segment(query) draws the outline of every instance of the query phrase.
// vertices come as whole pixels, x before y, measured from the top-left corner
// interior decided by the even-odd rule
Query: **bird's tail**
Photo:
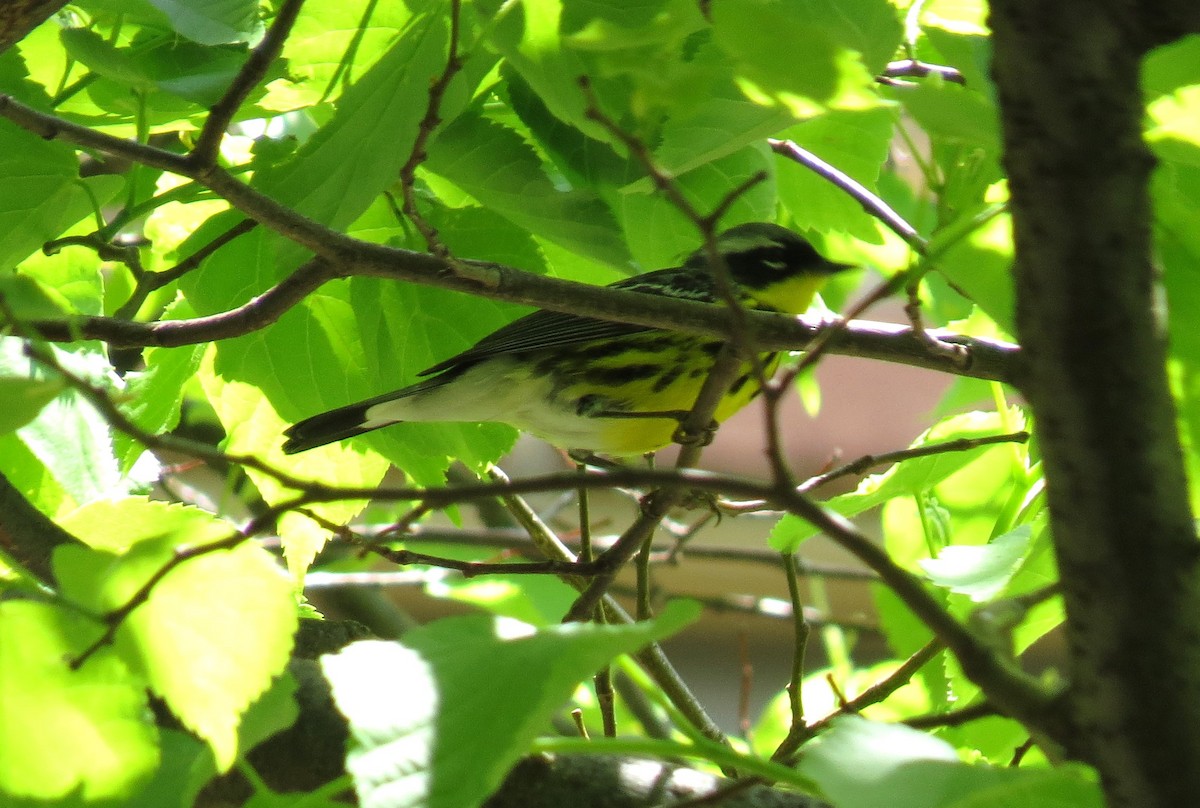
[[[286,438],[283,448],[284,454],[294,454],[371,431],[397,422],[393,421],[384,422],[368,420],[367,411],[374,402],[359,402],[313,416],[297,423],[285,430],[284,434]]]
[[[284,431],[286,440],[282,448],[285,454],[294,454],[405,421],[445,420],[445,410],[436,405],[429,407],[412,406],[412,402],[421,400],[421,395],[441,387],[458,376],[458,372],[444,372],[437,376],[407,387],[319,414],[298,422]]]

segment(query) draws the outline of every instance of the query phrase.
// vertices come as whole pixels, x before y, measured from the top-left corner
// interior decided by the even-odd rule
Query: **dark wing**
[[[652,330],[648,327],[620,323],[563,313],[539,310],[516,320],[486,336],[470,348],[421,372],[420,376],[436,374],[453,368],[472,364],[491,357],[616,338]],[[642,274],[610,284],[611,287],[659,295],[709,302],[715,299],[711,280],[706,273],[676,267]]]

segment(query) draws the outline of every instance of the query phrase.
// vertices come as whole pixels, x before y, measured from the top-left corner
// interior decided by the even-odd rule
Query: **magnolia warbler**
[[[286,430],[285,453],[296,453],[404,421],[504,422],[562,448],[618,456],[645,454],[671,443],[680,413],[690,411],[723,343],[719,338],[679,333],[539,309],[497,330],[466,350],[420,373],[430,378],[407,387],[305,419]],[[736,295],[746,308],[792,314],[803,313],[830,274],[849,267],[824,259],[811,245],[790,230],[771,223],[748,223],[731,228],[717,237],[716,246],[727,265]],[[681,266],[649,272],[613,283],[613,287],[656,295],[707,302],[720,300],[704,249],[691,254]],[[714,414],[718,424],[748,403],[761,391],[750,362],[745,363]],[[778,352],[759,356],[764,373],[769,377],[779,365]]]

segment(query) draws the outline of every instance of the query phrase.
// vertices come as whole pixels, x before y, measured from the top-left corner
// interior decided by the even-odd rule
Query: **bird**
[[[502,422],[573,453],[621,458],[649,454],[673,442],[681,417],[690,409],[726,340],[539,309],[505,325],[465,350],[419,373],[423,380],[402,388],[306,418],[285,430],[284,454],[294,454],[402,422]],[[748,309],[794,315],[803,313],[830,275],[851,266],[826,259],[807,241],[786,227],[766,222],[749,222],[725,230],[714,239],[739,302]],[[647,272],[614,282],[611,287],[653,295],[711,303],[722,300],[704,247],[690,254],[679,266]],[[713,415],[718,425],[760,393],[759,376],[746,360]],[[776,371],[781,355],[771,350],[758,356],[765,379]]]

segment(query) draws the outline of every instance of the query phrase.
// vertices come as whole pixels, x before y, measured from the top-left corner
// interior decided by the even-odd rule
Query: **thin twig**
[[[715,595],[685,590],[672,590],[672,596],[696,601],[706,610],[716,614],[736,614],[753,616],[776,620],[794,621],[795,615],[791,604],[778,598],[732,593]],[[835,627],[878,636],[882,633],[879,626],[871,621],[836,618],[829,616],[815,607],[805,606],[802,610],[803,620],[812,628]],[[621,595],[636,595],[635,590],[618,584],[611,587],[609,591]]]
[[[905,719],[902,723],[914,729],[927,730],[942,727],[954,727],[973,721],[997,715],[997,711],[988,702],[984,701],[957,710],[941,713],[937,713]]]
[[[922,306],[919,294],[919,280],[912,280],[906,286],[907,301],[904,310],[916,336],[921,340],[931,354],[940,355],[953,362],[963,363],[969,361],[969,357],[962,346],[952,343],[944,342],[931,335],[929,331],[925,326],[922,312]]]
[[[705,737],[724,743],[724,735],[689,688],[657,643],[652,643],[634,656],[659,686],[675,708]],[[534,527],[530,534],[544,549],[547,558],[555,561],[576,563],[580,562],[542,522],[518,494],[507,491],[503,496],[517,515],[517,519]],[[605,622],[628,625],[636,621],[609,595],[604,593],[599,600],[599,606],[604,610]],[[493,467],[488,475],[497,482],[507,485],[511,482],[500,470]],[[581,591],[587,583],[579,577],[566,576],[562,580]],[[599,475],[587,475],[571,474],[572,479],[591,478]]]
[[[422,542],[513,550],[526,555],[537,548],[524,530],[495,528],[482,530],[450,528],[420,524],[410,526],[403,536],[409,545]],[[779,553],[765,548],[728,546],[700,546],[689,546],[687,559],[757,564],[778,567]],[[797,558],[797,573],[805,577],[811,576],[837,580],[871,582],[879,580],[873,572],[857,567],[806,561]],[[651,559],[651,564],[677,566],[681,561],[674,545],[653,545]],[[387,528],[367,525],[358,527],[357,532],[366,539],[377,541]],[[563,542],[565,548],[580,555],[580,560],[587,561],[579,541]],[[597,542],[596,546],[601,549],[607,545]]]
[[[740,734],[749,743],[753,744],[750,708],[754,676],[754,667],[750,657],[744,629],[738,632],[738,655],[740,671],[738,701],[738,725]]]
[[[196,180],[262,225],[330,260],[323,281],[356,275],[413,281],[471,293],[485,292],[496,299],[634,324],[728,337],[732,323],[729,310],[692,301],[664,299],[626,290],[606,289],[527,273],[485,262],[468,262],[480,275],[471,280],[445,273],[445,262],[426,254],[360,241],[312,221],[236,180],[231,172],[217,167],[199,171],[183,157],[168,151],[106,135],[59,117],[43,113],[0,93],[0,116],[44,138],[65,140],[83,147],[106,152]],[[244,317],[227,317],[231,312],[193,320],[141,324],[101,317],[85,317],[32,321],[29,325],[47,340],[101,339],[119,347],[183,345],[242,335],[273,321],[281,312],[261,317],[253,301],[236,310]],[[970,347],[968,366],[953,366],[942,357],[930,356],[923,343],[906,329],[882,324],[853,324],[833,340],[836,351],[1012,383],[1017,380],[1016,347],[939,333],[937,339]],[[762,350],[797,349],[831,326],[752,311],[746,314]]]
[[[123,605],[103,616],[105,631],[68,663],[71,668],[77,671],[93,654],[114,641],[117,632],[133,612],[148,601],[155,587],[169,574],[186,561],[218,551],[232,549],[247,540],[257,532],[273,524],[279,515],[292,507],[292,503],[283,503],[252,521],[244,530],[231,533],[228,537],[204,544],[176,547],[170,559],[152,573],[145,583],[129,597]]]
[[[930,641],[915,652],[896,669],[893,673],[864,690],[856,697],[845,702],[837,713],[833,713],[811,724],[809,729],[817,733],[840,714],[857,713],[875,704],[881,703],[911,680],[919,670],[934,659],[945,647],[936,639]]]
[[[117,262],[128,267],[135,277],[140,279],[145,273],[137,246],[128,244],[116,244],[106,240],[96,233],[85,235],[72,235],[46,242],[42,248],[43,255],[52,256],[60,252],[62,248],[69,246],[80,246],[94,251],[101,260]]]
[[[767,142],[773,151],[803,165],[826,179],[858,201],[865,211],[882,222],[896,233],[918,254],[923,254],[929,245],[913,226],[883,200],[859,182],[811,152],[791,141],[769,138]]]
[[[216,164],[221,143],[226,131],[236,114],[251,92],[262,80],[273,62],[278,58],[297,19],[304,0],[284,0],[272,24],[258,45],[254,48],[220,100],[212,107],[188,158],[198,166],[208,166]]]
[[[612,665],[606,665],[593,676],[595,693],[602,720],[603,733],[605,737],[615,738],[617,734],[617,728],[615,712],[615,695],[613,685]]]
[[[129,297],[114,313],[113,318],[119,320],[128,320],[133,318],[151,293],[177,280],[197,268],[210,256],[224,246],[255,228],[257,223],[248,219],[244,219],[217,236],[171,268],[155,272],[146,272],[137,277],[136,285]]]
[[[864,455],[851,462],[813,476],[797,486],[797,490],[806,494],[844,477],[860,475],[875,467],[895,464],[908,460],[945,453],[968,451],[985,446],[1006,443],[1023,443],[1029,440],[1031,433],[1021,431],[1012,433],[972,438],[960,438],[873,455]],[[721,502],[722,511],[735,514],[751,513],[767,509],[768,505],[763,499],[740,502]]]
[[[839,706],[837,710],[810,724],[792,730],[771,756],[773,761],[790,761],[803,743],[821,732],[838,716],[860,712],[868,707],[883,701],[910,681],[918,671],[945,648],[937,639],[928,642],[907,659],[891,674],[867,688],[855,698],[847,699],[843,693],[838,696]]]
[[[793,614],[793,635],[792,665],[787,690],[791,715],[791,724],[788,737],[805,726],[805,715],[803,703],[802,687],[805,668],[805,656],[811,629],[804,615],[804,607],[800,596],[798,574],[796,559],[794,553],[784,553],[782,556]]]
[[[960,71],[952,67],[923,62],[913,59],[907,59],[890,62],[877,79],[883,83],[893,84],[892,79],[903,78],[922,78],[930,76],[937,76],[945,81],[962,85],[966,85],[966,79]]]
[[[456,272],[462,268],[452,259],[450,251],[440,239],[436,230],[418,211],[415,196],[415,171],[427,158],[426,146],[430,137],[441,123],[440,108],[443,97],[453,78],[462,68],[463,60],[458,51],[460,34],[461,0],[450,0],[450,28],[447,60],[442,72],[429,86],[426,110],[418,126],[413,145],[408,158],[400,170],[399,177],[404,202],[402,210],[422,235],[431,253],[448,262]]]
[[[861,474],[873,467],[891,465],[912,459],[945,453],[970,451],[977,448],[1004,443],[1025,443],[1030,439],[1030,433],[1023,431],[973,438],[960,438],[874,455],[865,455],[849,463],[810,478],[799,486],[800,491],[807,493],[843,477]]]

